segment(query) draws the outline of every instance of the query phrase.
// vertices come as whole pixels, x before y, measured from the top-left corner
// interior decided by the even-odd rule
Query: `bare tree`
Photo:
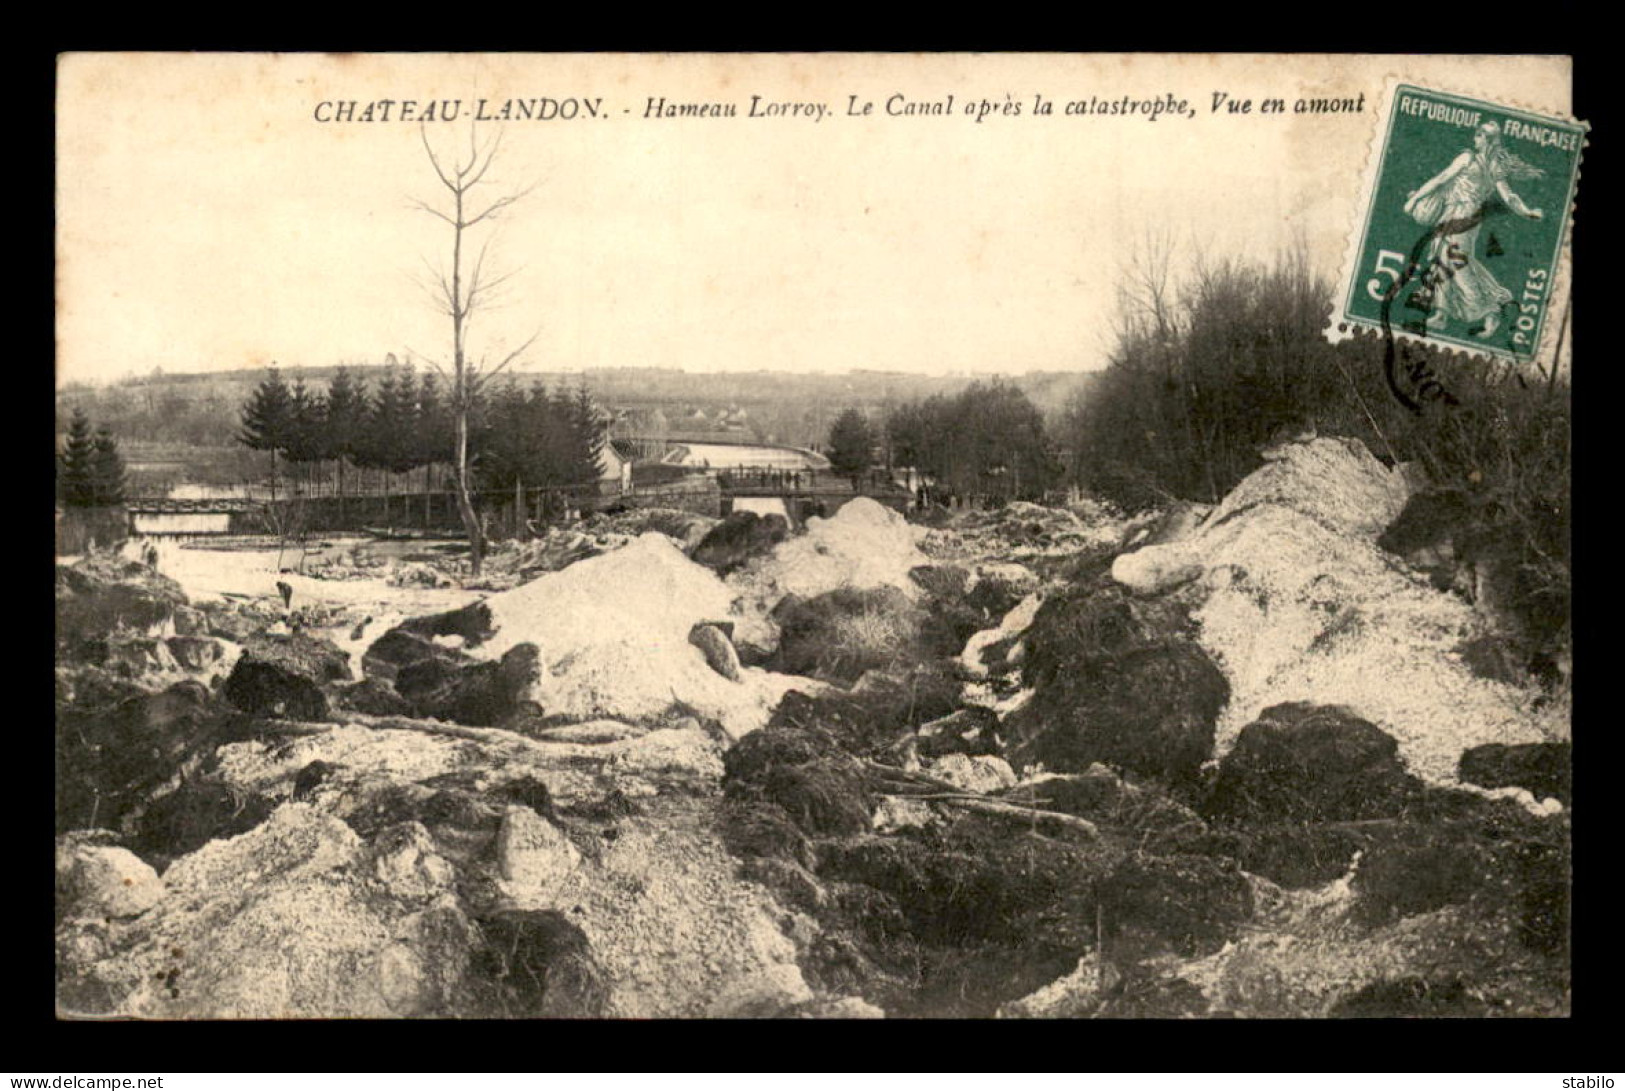
[[[480,390],[492,378],[518,359],[535,341],[535,333],[491,367],[482,356],[475,360],[468,347],[468,332],[474,316],[495,301],[495,293],[517,270],[495,275],[485,269],[489,234],[465,272],[465,236],[475,227],[498,216],[529,193],[533,186],[491,199],[481,209],[473,191],[484,182],[501,146],[502,131],[499,127],[491,138],[481,143],[471,125],[466,162],[460,153],[444,160],[429,143],[426,126],[420,124],[420,135],[427,158],[452,201],[450,214],[422,200],[414,200],[415,207],[445,222],[452,230],[450,269],[429,266],[432,279],[424,283],[439,310],[451,319],[453,338],[450,380],[450,398],[455,430],[455,484],[460,517],[470,542],[472,574],[480,575],[484,550],[483,533],[470,482],[469,427],[471,408]],[[437,359],[418,353],[444,375],[446,370]]]

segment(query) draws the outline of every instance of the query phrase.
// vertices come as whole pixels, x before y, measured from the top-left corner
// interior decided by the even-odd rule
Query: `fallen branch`
[[[884,792],[880,794],[925,801],[934,802],[996,817],[1008,818],[1031,823],[1037,826],[1046,826],[1082,834],[1093,839],[1099,836],[1098,828],[1088,820],[1064,813],[1016,805],[960,793],[934,793],[928,794]]]
[[[864,765],[879,782],[878,792],[883,795],[940,803],[993,816],[1011,818],[1081,833],[1091,838],[1100,836],[1095,824],[1079,817],[1038,807],[991,799],[965,791],[958,786],[923,773],[905,770],[867,760]]]
[[[261,739],[269,737],[296,737],[313,736],[328,733],[340,724],[335,723],[311,722],[272,719],[255,720],[247,734],[241,737],[249,737]]]
[[[545,740],[534,740],[515,732],[494,728],[473,727],[436,720],[423,720],[391,715],[378,716],[360,713],[345,713],[344,723],[384,730],[401,730],[454,737],[498,745],[521,745],[527,747],[545,743]]]

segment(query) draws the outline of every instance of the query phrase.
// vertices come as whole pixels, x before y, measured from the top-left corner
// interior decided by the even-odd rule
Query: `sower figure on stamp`
[[[1516,214],[1538,221],[1543,216],[1542,209],[1530,209],[1510,187],[1509,181],[1538,178],[1544,173],[1503,148],[1500,125],[1493,121],[1480,124],[1474,133],[1474,150],[1461,152],[1449,166],[1408,196],[1403,210],[1421,224],[1437,229],[1423,262],[1432,271],[1431,312],[1426,322],[1428,329],[1440,329],[1451,319],[1467,323],[1484,322],[1476,337],[1489,338],[1499,326],[1501,308],[1512,301],[1512,293],[1500,284],[1479,259],[1476,248],[1481,225],[1492,194]]]

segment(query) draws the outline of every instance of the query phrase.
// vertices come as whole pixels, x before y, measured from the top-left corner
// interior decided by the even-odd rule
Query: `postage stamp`
[[[1390,337],[1434,343],[1526,363],[1547,354],[1561,322],[1567,277],[1565,251],[1586,127],[1584,123],[1400,82],[1393,87],[1381,125],[1380,143],[1367,169],[1356,245],[1350,246],[1327,336],[1338,341],[1356,327],[1376,329]]]

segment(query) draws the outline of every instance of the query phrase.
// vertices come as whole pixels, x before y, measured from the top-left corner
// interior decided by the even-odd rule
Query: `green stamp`
[[[1564,252],[1586,124],[1400,83],[1393,91],[1374,172],[1368,174],[1358,246],[1349,251],[1330,337],[1355,326],[1380,330],[1388,337],[1432,342],[1517,361],[1533,361],[1563,316],[1553,311],[1566,293]]]

